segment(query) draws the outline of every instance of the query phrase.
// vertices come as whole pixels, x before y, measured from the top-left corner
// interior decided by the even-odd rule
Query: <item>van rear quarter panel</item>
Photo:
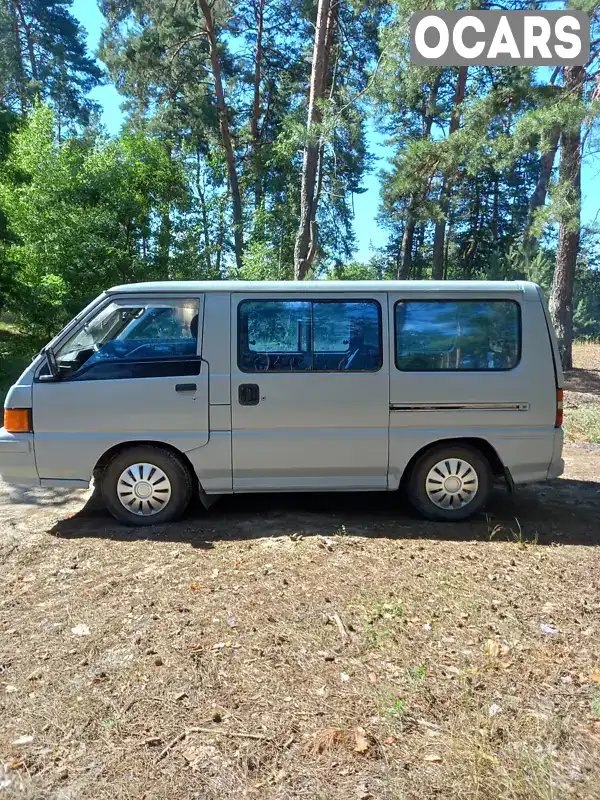
[[[389,488],[396,488],[412,456],[426,446],[445,439],[477,438],[489,442],[495,449],[505,467],[509,469],[515,484],[546,479],[553,452],[555,440],[556,386],[552,352],[542,304],[532,285],[519,293],[482,293],[481,298],[515,300],[521,306],[521,360],[514,369],[508,371],[402,372],[395,367],[395,325],[390,326],[392,362],[390,372],[390,455]],[[517,409],[488,408],[477,410],[392,410],[394,405],[452,404],[457,405],[473,403],[521,406]],[[394,306],[399,299],[431,299],[431,295],[411,296],[390,295],[390,318],[394,320]],[[465,299],[464,295],[450,293],[439,299]]]

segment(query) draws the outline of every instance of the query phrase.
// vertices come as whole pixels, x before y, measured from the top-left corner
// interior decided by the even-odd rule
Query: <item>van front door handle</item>
[[[197,391],[197,383],[185,383],[183,384],[177,384],[175,387],[175,391],[178,393],[191,393]]]

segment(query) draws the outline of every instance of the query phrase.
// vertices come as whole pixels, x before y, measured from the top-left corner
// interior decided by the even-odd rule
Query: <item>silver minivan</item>
[[[197,490],[206,506],[219,495],[244,492],[403,490],[422,516],[436,520],[463,520],[484,508],[495,477],[503,478],[509,486],[554,478],[562,474],[562,373],[555,337],[540,288],[529,282],[320,282],[165,282],[118,286],[103,293],[42,350],[8,393],[0,439],[0,474],[7,483],[42,486],[87,487],[94,478],[112,515],[128,525],[160,524],[180,517]]]

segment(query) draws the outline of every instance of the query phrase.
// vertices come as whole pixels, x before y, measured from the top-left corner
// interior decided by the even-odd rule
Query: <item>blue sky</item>
[[[389,153],[384,143],[384,137],[371,129],[369,136],[370,149],[375,158],[372,170],[363,180],[365,192],[354,197],[355,229],[358,248],[354,258],[360,261],[367,261],[371,253],[371,247],[380,247],[387,242],[387,233],[377,225],[376,218],[379,202],[379,182],[378,173],[385,167]],[[600,223],[600,155],[585,158],[582,173],[582,188],[583,196],[582,215],[584,222],[591,223],[595,221]],[[102,120],[109,133],[118,134],[123,118],[120,108],[121,98],[113,85],[109,84],[92,90],[91,97],[103,107]],[[103,18],[94,0],[74,0],[72,10],[74,14],[84,26],[88,35],[88,48],[91,53],[96,53],[103,23]]]

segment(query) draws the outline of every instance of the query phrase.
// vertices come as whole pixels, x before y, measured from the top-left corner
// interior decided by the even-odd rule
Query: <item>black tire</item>
[[[170,451],[156,446],[140,445],[130,447],[116,455],[105,468],[101,480],[101,493],[107,509],[116,519],[126,525],[139,527],[162,524],[176,520],[182,516],[190,502],[193,491],[193,481],[188,468],[178,456]],[[170,495],[164,506],[155,512],[145,515],[141,515],[127,508],[119,498],[118,484],[122,474],[135,464],[149,464],[162,471],[170,483]],[[132,503],[142,506],[137,500]],[[158,503],[152,502],[158,507]]]
[[[408,500],[423,517],[437,521],[456,521],[470,519],[484,508],[490,496],[493,480],[490,464],[480,451],[468,445],[448,444],[435,446],[424,453],[415,464],[410,475],[407,488]],[[439,462],[445,462],[454,458],[466,466],[459,469],[462,476],[468,464],[476,474],[477,488],[470,500],[464,504],[451,508],[442,508],[432,501],[426,487],[428,475]],[[461,499],[458,494],[451,500],[458,503]],[[468,496],[468,491],[462,491],[462,497]],[[444,491],[444,496],[449,497],[451,493]],[[472,474],[468,473],[467,478],[472,480]]]

